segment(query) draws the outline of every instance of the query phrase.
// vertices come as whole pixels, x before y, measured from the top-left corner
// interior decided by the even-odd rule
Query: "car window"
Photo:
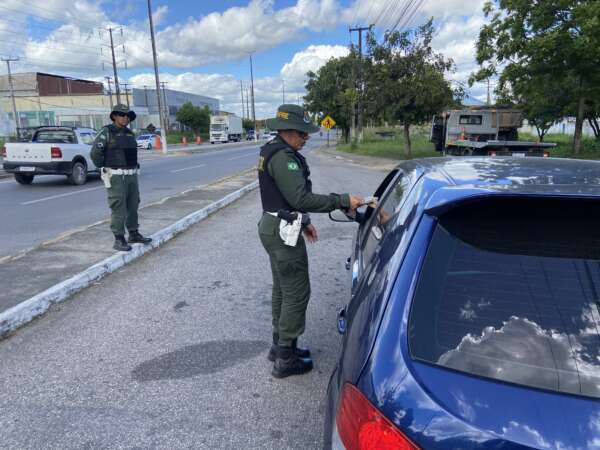
[[[75,137],[73,132],[68,130],[43,130],[38,132],[35,136],[34,142],[43,143],[75,143]]]
[[[527,201],[502,200],[460,208],[441,218],[430,243],[412,304],[409,321],[409,346],[411,354],[416,359],[475,375],[549,390],[600,398],[600,230],[597,225],[600,218],[600,208],[597,202]]]
[[[366,223],[364,233],[361,252],[362,254],[362,268],[364,269],[372,258],[376,249],[390,228],[391,220],[397,209],[405,201],[411,182],[411,177],[405,173],[400,173],[393,187],[388,191],[383,199],[381,199],[379,207],[374,210],[370,221]]]
[[[461,115],[459,119],[459,124],[464,125],[481,125],[482,123],[482,119],[483,119],[481,115]]]
[[[92,145],[96,136],[96,134],[92,133],[80,133],[80,137],[82,142],[85,144]]]

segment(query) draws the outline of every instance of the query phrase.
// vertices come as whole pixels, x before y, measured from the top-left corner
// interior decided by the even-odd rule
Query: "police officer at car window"
[[[136,114],[125,105],[119,104],[112,109],[110,117],[113,123],[102,128],[95,140],[91,152],[91,159],[100,170],[102,179],[107,189],[109,206],[111,210],[111,221],[110,226],[115,238],[113,249],[120,251],[130,251],[132,247],[128,244],[135,243],[148,244],[153,239],[142,236],[138,230],[138,209],[140,201],[138,182],[139,165],[137,158],[137,144],[134,134],[128,127],[129,123],[136,119]],[[128,241],[125,240],[125,228],[128,232]]]
[[[278,108],[277,117],[267,120],[267,128],[278,131],[277,136],[261,148],[258,166],[258,174],[263,212],[259,225],[259,236],[262,244],[269,256],[273,280],[272,307],[273,344],[267,357],[275,364],[271,375],[278,378],[309,372],[313,366],[309,350],[297,347],[298,337],[304,332],[306,312],[310,295],[310,289],[307,252],[303,235],[312,244],[318,240],[316,228],[311,224],[308,212],[328,212],[338,209],[356,210],[362,203],[362,198],[347,194],[336,194],[322,195],[313,193],[308,164],[300,152],[312,133],[319,131],[318,127],[311,123],[302,107],[286,103]],[[296,230],[295,237],[287,232]]]

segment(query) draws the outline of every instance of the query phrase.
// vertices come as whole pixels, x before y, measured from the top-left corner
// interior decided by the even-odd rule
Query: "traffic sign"
[[[322,120],[321,125],[329,129],[333,128],[336,124],[335,120],[328,115]]]

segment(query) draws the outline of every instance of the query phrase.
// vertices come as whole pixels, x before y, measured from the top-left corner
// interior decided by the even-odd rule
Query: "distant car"
[[[59,126],[46,126],[37,128],[33,134],[30,142],[24,142],[6,143],[2,150],[4,170],[9,173],[13,173],[16,181],[20,184],[27,185],[31,184],[36,176],[43,175],[66,175],[69,182],[75,185],[82,185],[86,183],[88,174],[99,171],[93,163],[90,156],[91,148],[96,135],[96,130],[89,128],[78,128]]]
[[[269,137],[272,138],[276,137],[278,133],[276,132],[278,131],[270,131],[269,133]]]
[[[136,142],[137,140],[137,147],[143,149],[148,150],[152,149],[156,136],[152,134],[145,134],[137,137]]]
[[[494,158],[437,158],[404,162],[389,174],[374,194],[381,201],[358,216],[360,225],[347,267],[351,272],[351,300],[338,316],[338,331],[343,334],[342,352],[330,380],[327,397],[324,441],[326,449],[413,449],[442,450],[531,449],[597,449],[600,436],[600,232],[600,163],[591,161],[498,157]]]
[[[246,135],[246,140],[254,140],[255,138],[255,133],[253,129],[248,129]]]

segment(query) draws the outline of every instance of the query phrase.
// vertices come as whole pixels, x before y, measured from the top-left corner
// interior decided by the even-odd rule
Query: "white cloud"
[[[296,53],[290,62],[285,64],[281,70],[281,76],[285,80],[287,88],[303,91],[306,80],[306,73],[310,71],[315,72],[331,59],[346,56],[350,52],[346,46],[312,45],[304,50]]]

